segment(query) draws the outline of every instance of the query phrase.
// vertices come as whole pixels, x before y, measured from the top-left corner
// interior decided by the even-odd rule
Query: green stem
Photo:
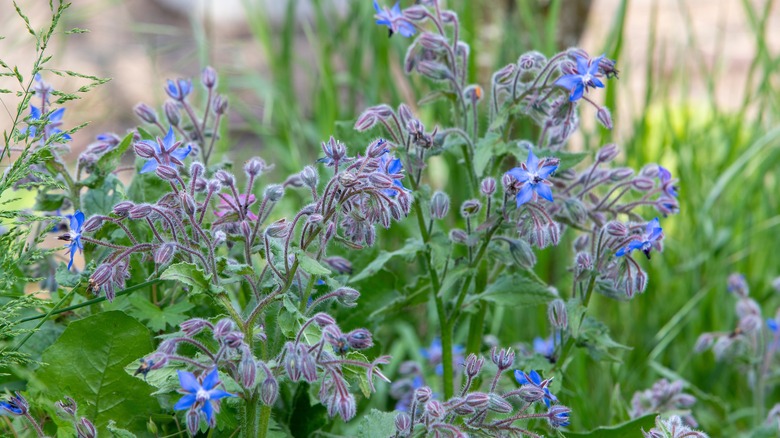
[[[263,415],[262,411],[258,414],[259,399],[258,398],[257,391],[252,391],[252,395],[247,400],[243,407],[243,411],[241,432],[241,436],[248,438],[265,437],[268,429],[268,420],[270,417],[270,406],[268,410],[269,417],[265,419],[263,424]]]
[[[561,353],[556,362],[553,368],[553,371],[559,368],[563,369],[565,365],[565,359],[570,353],[574,345],[575,341],[573,337],[569,337],[565,344],[562,348]],[[594,289],[596,277],[595,274],[592,274],[588,285],[583,303],[585,309],[586,311]],[[580,328],[586,316],[583,312],[582,318],[576,322],[572,321],[572,323],[576,323]]]
[[[25,337],[14,347],[14,351],[18,351],[24,344],[48,319],[53,313],[73,295],[75,289],[71,289],[68,293],[61,298],[59,302],[52,307],[49,312],[41,316],[41,320],[34,328],[34,329],[27,333]],[[19,321],[21,323],[29,319],[24,319]]]

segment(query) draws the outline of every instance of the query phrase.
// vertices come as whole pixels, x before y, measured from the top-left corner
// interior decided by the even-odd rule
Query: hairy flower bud
[[[466,395],[465,401],[468,405],[477,410],[481,410],[487,408],[490,401],[490,395],[482,392],[474,392]]]
[[[442,403],[436,400],[429,399],[425,404],[425,412],[431,419],[436,420],[444,418],[446,411]]]
[[[230,332],[234,330],[234,325],[233,321],[227,318],[223,318],[216,324],[213,331],[213,335],[215,340],[220,341],[224,337]]]
[[[549,407],[547,419],[552,427],[563,427],[569,425],[569,418],[571,410],[565,406],[556,404]]]
[[[289,223],[287,222],[286,218],[282,218],[266,227],[265,232],[266,235],[272,238],[286,238],[290,231]]]
[[[239,364],[238,370],[242,386],[247,389],[251,389],[254,387],[256,379],[257,367],[251,353],[249,351],[242,353],[242,358]]]
[[[211,89],[215,87],[217,83],[217,73],[215,69],[210,66],[206,66],[203,70],[201,76],[201,82],[206,88]]]
[[[513,366],[515,355],[514,351],[510,349],[499,349],[495,347],[491,351],[491,359],[498,368],[503,371]]]
[[[141,204],[131,207],[128,211],[128,216],[132,219],[142,219],[146,217],[151,214],[152,210],[151,206],[148,204]]]
[[[150,145],[146,142],[136,142],[133,147],[136,154],[141,158],[148,159],[152,159],[156,156],[156,152],[153,146]]]
[[[622,238],[627,236],[629,232],[628,228],[622,222],[614,221],[610,221],[604,227],[607,234],[614,237]]]
[[[450,240],[455,243],[465,243],[468,239],[468,235],[464,230],[460,229],[454,229],[450,231],[449,236]]]
[[[637,177],[632,180],[632,187],[641,192],[645,192],[649,191],[653,188],[654,184],[652,179],[640,177]]]
[[[423,386],[415,390],[414,396],[418,403],[423,404],[430,400],[433,395],[431,388],[427,386]]]
[[[496,393],[489,393],[489,409],[496,412],[501,413],[507,413],[512,412],[513,408],[508,402]]]
[[[554,299],[548,304],[547,315],[552,327],[558,330],[565,330],[568,326],[568,315],[565,303],[560,299]]]
[[[284,194],[284,187],[275,183],[274,185],[270,185],[265,189],[264,193],[264,197],[268,199],[271,202],[276,202],[281,199]]]
[[[461,207],[460,211],[461,215],[465,218],[471,217],[475,215],[480,211],[482,206],[480,201],[475,199],[464,201]]]
[[[214,114],[219,116],[223,115],[227,112],[228,106],[228,99],[222,95],[220,93],[214,97],[213,102],[212,110]]]
[[[244,170],[247,175],[248,176],[256,178],[260,176],[264,170],[268,168],[264,161],[260,158],[254,157],[247,161],[244,166]]]
[[[312,318],[319,327],[323,327],[336,324],[335,320],[330,314],[320,312],[320,313],[315,314]]]
[[[482,100],[484,96],[484,92],[482,88],[478,85],[474,84],[467,87],[466,88],[463,93],[465,98],[473,104],[475,104]]]
[[[373,346],[372,338],[372,334],[366,329],[361,328],[352,331],[346,334],[347,342],[351,348],[359,350],[368,348]]]
[[[606,163],[610,162],[616,158],[619,153],[619,149],[617,145],[613,143],[609,143],[603,147],[597,152],[596,159],[599,163]]]
[[[316,170],[311,166],[306,166],[300,173],[301,179],[305,185],[313,189],[317,188],[318,179],[318,175]]]
[[[191,409],[187,411],[186,418],[187,429],[191,436],[195,436],[198,432],[200,420],[200,415],[199,410],[195,409]]]
[[[384,138],[379,138],[374,141],[367,147],[366,152],[366,156],[370,158],[374,158],[374,159],[378,158],[384,154],[388,151],[387,142]]]
[[[173,167],[161,164],[160,164],[155,171],[156,175],[162,179],[166,181],[175,181],[178,177],[178,172]]]
[[[198,318],[194,318],[183,322],[179,326],[181,330],[185,335],[190,337],[194,336],[200,332],[207,327],[211,327],[211,324],[207,321],[203,319]]]
[[[351,274],[353,270],[352,265],[350,261],[342,257],[336,256],[332,256],[323,258],[323,263],[325,264],[333,271],[340,274]]]
[[[394,186],[394,180],[388,175],[384,173],[380,172],[373,172],[368,175],[369,182],[375,187],[382,189],[386,189],[390,188]]]
[[[509,242],[510,255],[511,255],[515,263],[519,266],[526,269],[531,269],[536,263],[536,257],[534,252],[529,243],[521,239],[514,239]]]
[[[407,436],[411,429],[412,421],[410,417],[407,413],[403,412],[399,412],[395,418],[395,424],[397,432],[402,436]]]
[[[616,168],[611,171],[610,176],[610,180],[614,182],[618,182],[626,179],[634,175],[634,170],[629,168]]]
[[[219,170],[214,175],[216,180],[223,186],[230,187],[235,185],[235,179],[232,174],[224,170]]]
[[[749,293],[749,287],[745,278],[742,274],[734,273],[728,276],[727,283],[727,290],[732,293],[733,293],[739,297],[744,298],[748,297]]]
[[[356,290],[348,287],[342,287],[333,292],[336,296],[339,303],[346,307],[355,307],[357,299],[360,297],[360,293]]]
[[[465,365],[465,369],[467,376],[473,378],[479,374],[484,363],[484,358],[479,357],[472,353],[466,358]]]
[[[495,179],[491,177],[486,177],[488,178],[483,179],[481,183],[480,188],[482,194],[488,197],[492,196],[495,193],[497,184]]]
[[[604,106],[599,106],[597,113],[597,119],[606,129],[611,130],[613,129],[613,123],[611,114],[608,108]]]
[[[134,107],[134,111],[137,116],[142,120],[148,123],[155,124],[158,120],[157,112],[145,103],[139,103]]]
[[[176,103],[169,100],[164,103],[163,107],[164,113],[168,122],[172,126],[179,126],[181,120],[181,116],[180,111]]]
[[[176,250],[175,243],[167,242],[158,247],[154,254],[154,262],[158,265],[166,265],[172,260]]]
[[[437,219],[443,219],[447,214],[449,209],[450,201],[448,196],[445,192],[438,191],[433,194],[431,199],[430,212],[432,218]]]
[[[94,215],[89,218],[84,222],[83,226],[82,231],[88,233],[93,233],[99,230],[103,226],[104,222],[104,216],[98,215]]]
[[[97,431],[94,425],[86,417],[82,417],[76,425],[77,438],[97,438]]]
[[[260,392],[261,399],[265,405],[272,406],[275,402],[277,398],[279,390],[278,382],[272,375],[265,378],[261,385]]]
[[[244,336],[243,332],[236,331],[231,331],[225,335],[224,340],[226,345],[231,348],[235,349],[239,349],[245,343],[243,342]]]

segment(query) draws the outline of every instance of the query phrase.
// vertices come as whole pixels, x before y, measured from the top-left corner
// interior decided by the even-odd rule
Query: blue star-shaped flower
[[[391,36],[395,33],[398,33],[405,37],[411,37],[417,32],[413,24],[404,18],[398,2],[396,2],[392,9],[381,8],[376,0],[373,3],[376,13],[376,24],[387,26],[389,30],[389,36]]]
[[[671,173],[665,168],[661,166],[658,166],[658,173],[659,179],[661,183],[663,191],[668,195],[676,198],[678,195],[677,191],[677,187],[674,183]]]
[[[157,141],[143,140],[144,143],[154,148],[162,163],[160,163],[155,159],[150,159],[144,164],[139,173],[143,173],[152,172],[156,170],[159,164],[172,165],[182,165],[184,160],[192,150],[192,146],[189,144],[184,147],[179,147],[181,142],[176,141],[172,126],[163,140],[158,137]]]
[[[210,428],[214,427],[216,423],[215,412],[219,412],[219,400],[225,397],[235,397],[235,395],[219,389],[214,389],[221,383],[218,374],[216,367],[211,372],[206,375],[201,385],[196,377],[192,373],[178,369],[178,375],[182,389],[179,391],[185,395],[174,405],[174,410],[180,410],[189,409],[197,412],[200,416],[204,417]],[[195,431],[189,431],[194,435]]]
[[[655,218],[646,225],[645,233],[638,239],[629,242],[627,246],[620,249],[616,252],[616,256],[623,256],[629,254],[634,250],[641,250],[649,260],[650,256],[650,252],[655,245],[663,238],[663,231],[659,224],[658,218]]]
[[[9,413],[13,415],[24,415],[27,410],[27,403],[25,399],[17,392],[9,400],[5,401],[0,401],[0,414]]]
[[[69,262],[67,268],[71,269],[76,251],[83,251],[83,245],[81,241],[81,236],[83,224],[85,220],[85,216],[82,212],[77,210],[73,215],[66,215],[70,222],[70,228],[69,232],[59,236],[57,239],[70,242],[65,246],[69,248],[70,256]]]
[[[57,127],[62,126],[62,119],[66,108],[60,108],[50,113],[44,131],[47,137],[49,137],[64,132]],[[41,109],[31,105],[29,120],[32,121],[40,121],[42,116]],[[21,133],[30,136],[35,137],[37,133],[37,127],[31,124],[30,126],[21,130]],[[61,138],[69,142],[72,138],[68,133],[64,133]]]
[[[401,182],[404,176],[402,172],[403,170],[403,165],[400,159],[391,157],[393,156],[386,152],[381,156],[381,167],[382,171],[393,179],[393,185],[397,187],[401,190],[407,190]],[[397,195],[397,190],[393,189],[384,189],[383,192],[388,196],[392,197]]]
[[[588,89],[588,87],[594,87],[603,88],[604,85],[597,76],[599,72],[599,64],[604,55],[590,60],[584,57],[577,56],[577,62],[576,73],[572,74],[567,74],[562,76],[556,80],[555,84],[568,90],[570,94],[569,99],[572,102],[579,100]]]
[[[550,187],[551,183],[546,180],[558,167],[557,161],[546,159],[540,161],[529,148],[528,160],[524,163],[521,163],[521,167],[514,168],[507,172],[511,176],[522,185],[517,193],[516,200],[518,207],[532,200],[536,201],[539,196],[553,203],[553,196]]]
[[[166,93],[173,99],[179,101],[183,101],[190,93],[192,89],[192,83],[190,80],[182,79],[174,80],[168,80],[165,89]]]
[[[514,373],[516,380],[520,385],[531,385],[541,389],[544,393],[543,401],[548,408],[550,407],[551,403],[555,403],[559,400],[549,391],[548,386],[553,379],[542,380],[541,376],[534,370],[530,370],[530,374],[520,370],[515,370]]]

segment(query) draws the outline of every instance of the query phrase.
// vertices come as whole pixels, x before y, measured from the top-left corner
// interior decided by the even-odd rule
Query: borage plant
[[[86,436],[146,426],[151,433],[220,431],[254,437],[300,428],[293,417],[301,406],[321,405],[326,415],[350,421],[358,412],[356,389],[369,398],[378,380],[390,381],[378,366],[390,363],[389,355],[369,359],[362,351],[374,345],[368,328],[339,326],[334,311],[355,306],[361,294],[351,286],[384,268],[390,256],[372,260],[363,272],[351,277],[352,261],[330,253],[335,245],[351,251],[389,246],[376,231],[412,215],[418,234],[396,253],[417,256],[421,280],[401,290],[425,288],[436,315],[436,350],[425,350],[429,365],[440,366],[439,379],[426,378],[425,365],[406,361],[391,392],[399,401],[394,427],[371,433],[404,436],[540,436],[549,428],[567,427],[574,416],[554,394],[569,384],[564,377],[575,346],[584,346],[598,358],[613,357],[607,328],[586,312],[594,293],[626,300],[647,289],[647,276],[636,257],[662,250],[663,230],[651,210],[664,217],[678,212],[676,180],[664,168],[651,163],[639,171],[611,166],[620,149],[611,143],[592,154],[566,151],[567,142],[579,127],[579,104],[592,105],[597,121],[611,129],[610,111],[594,101],[591,94],[616,75],[615,62],[603,56],[593,57],[581,49],[568,49],[549,58],[532,51],[494,73],[486,92],[466,76],[472,49],[461,40],[458,16],[433,0],[404,9],[375,4],[377,23],[402,37],[412,38],[404,64],[406,73],[432,79],[436,89],[422,100],[449,110],[450,117],[426,122],[408,104],[371,106],[358,117],[354,127],[374,139],[347,145],[333,137],[322,143],[323,158],[276,184],[268,180],[270,165],[260,158],[248,159],[237,176],[228,161],[214,162],[214,151],[229,103],[218,91],[216,70],[207,67],[202,73],[203,105],[195,104],[193,83],[187,79],[168,80],[162,115],[144,103],[134,109],[144,124],[125,135],[103,134],[80,154],[75,172],[70,172],[62,159],[34,161],[29,182],[16,178],[19,188],[37,188],[41,211],[54,212],[58,238],[67,243],[66,263],[60,263],[50,290],[59,300],[47,312],[24,319],[48,321],[57,314],[67,322],[87,311],[95,314],[73,322],[44,353],[39,382],[28,388],[42,405],[30,406],[20,392],[0,406],[14,417],[13,427],[34,429],[40,436],[56,426]],[[547,303],[551,335],[535,343],[536,353],[521,353],[486,342],[486,321],[500,318],[508,307]],[[54,90],[39,78],[33,95],[44,107],[31,111],[27,129],[14,131],[17,138],[33,137],[52,152],[75,131],[61,132],[62,110],[45,106]],[[542,279],[534,270],[538,250],[563,242],[572,242],[571,278]],[[430,158],[438,155],[459,160],[463,178],[451,193],[431,188]],[[279,202],[293,189],[306,199],[293,214],[286,214]],[[119,167],[121,155],[133,148],[135,166]],[[158,334],[156,349],[138,318]],[[171,415],[146,421],[160,407]],[[401,297],[400,307],[411,306],[416,297]],[[87,266],[79,273],[79,253],[84,252]],[[135,171],[128,184],[117,173]],[[110,345],[123,352],[121,359],[112,358]],[[107,309],[126,312],[99,312],[103,300]],[[382,317],[390,310],[371,309]],[[117,333],[102,333],[109,324]]]

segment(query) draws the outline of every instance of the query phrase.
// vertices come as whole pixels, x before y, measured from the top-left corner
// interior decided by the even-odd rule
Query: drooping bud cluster
[[[698,423],[694,418],[690,411],[691,406],[696,403],[696,398],[689,394],[683,392],[684,387],[684,383],[679,380],[671,383],[665,379],[661,379],[653,384],[651,388],[644,391],[639,391],[634,394],[631,401],[632,408],[630,412],[631,418],[637,418],[652,413],[662,413],[673,412],[680,417],[687,426],[693,427],[697,427]]]

